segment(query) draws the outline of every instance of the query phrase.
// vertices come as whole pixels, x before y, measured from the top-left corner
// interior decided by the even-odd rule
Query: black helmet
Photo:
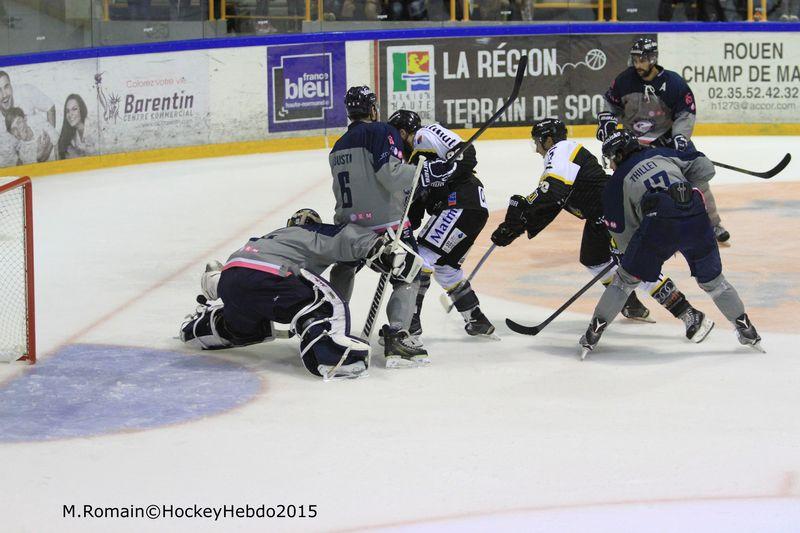
[[[317,224],[321,224],[322,220],[319,214],[315,210],[308,208],[304,208],[295,212],[287,221],[286,226],[289,227],[316,223]]]
[[[602,144],[602,152],[604,157],[618,163],[626,159],[630,154],[643,148],[639,143],[637,138],[631,130],[625,129],[614,132],[608,136]]]
[[[653,64],[657,64],[658,56],[658,46],[656,41],[648,37],[644,37],[636,40],[632,46],[630,52],[630,56],[640,56],[648,60]]]
[[[532,128],[531,133],[532,138],[539,141],[543,145],[548,137],[552,137],[554,143],[567,139],[567,130],[565,124],[557,118],[547,118],[535,123]]]
[[[421,120],[419,115],[415,112],[409,110],[401,109],[394,112],[387,122],[398,130],[404,130],[411,134],[415,133],[421,126]]]
[[[357,119],[368,117],[373,107],[376,106],[377,98],[374,92],[367,86],[355,86],[349,88],[345,96],[345,104],[348,118]]]

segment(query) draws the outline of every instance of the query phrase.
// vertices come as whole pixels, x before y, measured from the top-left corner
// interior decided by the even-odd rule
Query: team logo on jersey
[[[343,43],[325,43],[324,45],[318,44],[271,46],[267,48],[268,91],[269,107],[269,131],[287,131],[313,129],[334,126],[345,126],[347,122],[343,102],[343,96],[346,89],[346,79],[340,65],[345,56]]]

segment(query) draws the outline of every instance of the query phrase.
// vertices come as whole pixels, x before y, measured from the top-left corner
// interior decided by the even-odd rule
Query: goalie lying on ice
[[[297,212],[288,220],[287,227],[278,229],[262,237],[251,238],[244,246],[232,254],[224,266],[215,262],[208,265],[202,279],[202,291],[206,300],[181,324],[180,337],[182,341],[196,348],[207,350],[249,345],[274,340],[273,322],[288,324],[300,339],[302,361],[309,372],[325,379],[352,378],[366,375],[369,347],[369,342],[350,334],[350,314],[347,304],[320,275],[330,265],[337,262],[364,262],[374,270],[387,273],[394,279],[406,282],[415,278],[422,264],[422,259],[402,243],[393,251],[391,234],[380,236],[368,229],[350,224],[340,225],[322,224],[319,215],[313,210],[305,209]]]

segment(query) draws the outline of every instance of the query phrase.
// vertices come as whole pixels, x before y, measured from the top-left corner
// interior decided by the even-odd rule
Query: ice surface
[[[184,353],[185,359],[159,387],[204,382],[213,395],[232,409],[222,412],[182,409],[183,423],[174,423],[175,403],[196,397],[150,388],[146,429],[83,434],[72,438],[7,442],[14,416],[38,412],[18,407],[27,398],[0,396],[0,456],[6,466],[0,479],[3,531],[232,531],[363,529],[372,526],[406,530],[649,531],[798,531],[800,457],[800,376],[795,319],[798,315],[800,168],[797,160],[770,182],[721,170],[712,185],[734,245],[722,250],[725,272],[739,290],[764,340],[765,356],[739,346],[732,329],[691,281],[682,262],[670,261],[669,271],[694,303],[714,317],[718,325],[702,345],[684,340],[682,324],[644,297],[658,324],[613,323],[589,361],[577,361],[577,343],[601,290],[596,287],[537,337],[518,336],[504,328],[504,317],[537,324],[591,277],[577,263],[581,226],[566,213],[533,242],[523,238],[492,256],[474,282],[486,314],[499,326],[500,343],[467,338],[458,313],[444,314],[432,288],[422,319],[433,364],[425,369],[385,371],[378,355],[367,379],[324,384],[301,367],[294,339],[205,355],[223,362],[217,383],[209,366],[188,363],[198,356],[175,339],[182,316],[192,311],[205,261],[225,258],[248,238],[277,228],[299,207],[314,207],[330,221],[333,202],[324,150],[146,165],[42,178],[34,181],[38,340],[41,361],[69,375],[70,365],[54,365],[64,353],[90,358],[98,345],[113,350],[89,365],[97,402],[84,414],[121,419],[142,400],[142,385],[154,367],[124,362],[139,348],[143,359],[164,350],[166,361]],[[478,143],[479,175],[485,184],[493,217],[467,263],[468,270],[482,254],[511,194],[531,192],[543,166],[526,141],[487,141]],[[316,519],[63,519],[63,505],[144,506],[151,504],[180,506],[317,505]],[[798,145],[799,138],[703,137],[696,142],[712,159],[765,171]],[[352,309],[356,325],[363,322],[378,277],[359,273]],[[36,369],[4,364],[0,370],[5,394]],[[51,380],[52,396],[81,408],[81,389]],[[236,370],[228,398],[219,386]],[[260,380],[260,388],[250,388],[241,371]],[[600,146],[586,139],[595,154]]]

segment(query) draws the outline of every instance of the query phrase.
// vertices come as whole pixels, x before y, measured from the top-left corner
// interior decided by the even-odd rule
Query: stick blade
[[[791,154],[787,153],[781,161],[774,168],[767,172],[763,173],[761,177],[768,179],[776,175],[788,166],[791,160]]]
[[[530,335],[534,336],[538,334],[542,329],[538,326],[525,326],[506,318],[505,321],[506,325],[513,331],[520,334],[526,335]]]

